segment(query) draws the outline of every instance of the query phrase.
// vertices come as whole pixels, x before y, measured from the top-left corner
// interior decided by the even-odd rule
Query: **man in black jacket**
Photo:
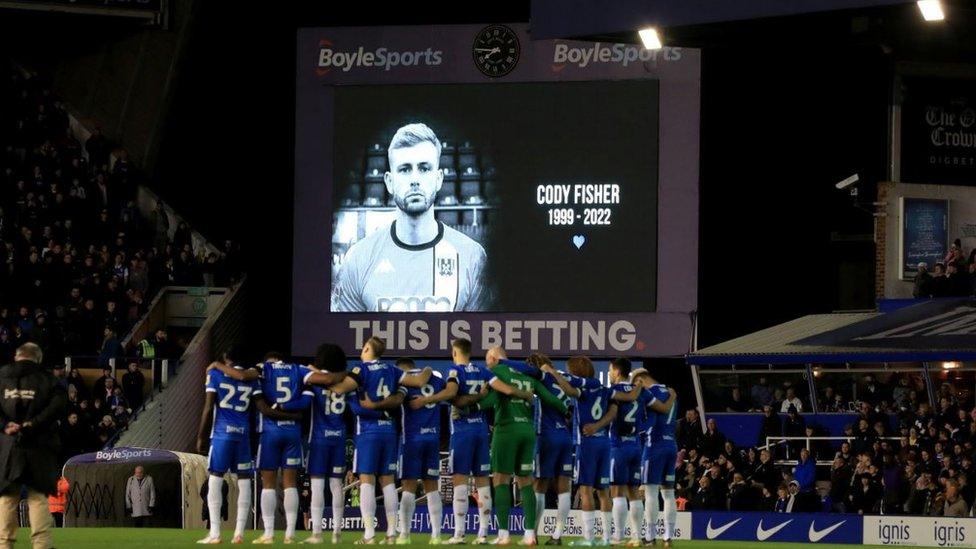
[[[32,526],[31,542],[35,549],[51,548],[50,530],[53,526],[53,519],[49,511],[46,494],[55,493],[59,476],[58,457],[60,446],[58,419],[64,414],[67,398],[56,378],[41,364],[43,356],[40,347],[32,343],[26,343],[17,348],[13,363],[0,368],[0,423],[3,427],[3,433],[0,437],[0,547],[13,547],[18,529],[18,509],[22,487],[26,485],[30,522]]]

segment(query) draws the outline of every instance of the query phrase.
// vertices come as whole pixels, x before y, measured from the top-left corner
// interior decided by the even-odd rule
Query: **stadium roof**
[[[810,315],[691,353],[686,357],[688,364],[703,365],[777,364],[875,362],[904,362],[976,360],[976,301],[969,299],[941,299],[926,301],[888,313],[843,313]]]

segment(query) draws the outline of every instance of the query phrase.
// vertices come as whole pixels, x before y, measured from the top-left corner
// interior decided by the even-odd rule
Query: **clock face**
[[[517,64],[520,56],[520,44],[516,33],[511,29],[502,25],[489,25],[480,31],[475,38],[473,46],[473,56],[475,64],[482,73],[490,77],[501,77],[511,72]]]

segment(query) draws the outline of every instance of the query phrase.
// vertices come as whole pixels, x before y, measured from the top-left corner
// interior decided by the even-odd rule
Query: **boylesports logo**
[[[97,461],[127,460],[137,458],[147,458],[152,457],[152,451],[148,449],[136,450],[122,450],[112,449],[114,450],[102,451],[98,451],[95,456]]]
[[[363,45],[351,50],[339,50],[329,39],[321,39],[318,44],[319,50],[316,67],[316,74],[321,77],[327,75],[334,69],[348,72],[354,68],[381,68],[385,71],[389,71],[395,67],[437,66],[442,63],[443,51],[430,48],[419,51],[398,51],[383,47],[368,51]]]
[[[552,72],[560,72],[568,65],[574,65],[581,69],[595,64],[608,63],[619,64],[625,67],[637,62],[656,62],[659,58],[668,61],[679,61],[682,57],[682,47],[666,47],[661,49],[649,50],[636,45],[616,44],[609,46],[598,42],[590,46],[572,46],[566,43],[556,42],[554,46]]]

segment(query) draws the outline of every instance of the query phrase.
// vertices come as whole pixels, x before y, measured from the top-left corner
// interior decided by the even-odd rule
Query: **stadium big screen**
[[[451,338],[469,337],[480,350],[498,344],[513,352],[536,350],[554,354],[673,356],[689,351],[697,289],[698,143],[699,56],[696,50],[677,48],[649,51],[634,45],[531,40],[525,25],[302,29],[298,37],[293,325],[293,354],[312,354],[318,342],[335,341],[352,350],[371,335],[384,336],[393,355],[448,356]]]

